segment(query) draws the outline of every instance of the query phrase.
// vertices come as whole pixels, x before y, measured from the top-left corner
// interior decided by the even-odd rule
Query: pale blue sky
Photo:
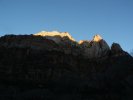
[[[0,0],[0,35],[9,34],[33,34],[42,31],[55,31],[55,30],[63,32],[68,32],[78,41],[81,39],[90,40],[96,34],[100,34],[107,42],[110,46],[113,42],[116,42],[120,44],[124,50],[130,52],[131,49],[133,49],[133,0]]]

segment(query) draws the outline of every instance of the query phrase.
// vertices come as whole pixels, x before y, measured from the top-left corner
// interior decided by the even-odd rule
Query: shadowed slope
[[[0,99],[6,100],[10,100],[10,98],[17,100],[32,100],[36,99],[47,100],[56,100],[54,99],[62,100],[66,99],[67,100],[73,100],[71,99],[82,100],[90,99],[97,100],[101,99],[104,100],[130,100],[132,98],[133,87],[133,83],[132,79],[133,75],[133,58],[127,53],[121,49],[121,47],[114,43],[111,48],[106,50],[109,52],[104,54],[105,51],[102,51],[104,55],[91,59],[84,56],[84,50],[88,50],[94,47],[98,47],[93,50],[104,50],[103,47],[106,44],[101,37],[99,42],[96,38],[97,43],[93,40],[88,43],[88,41],[84,43],[84,41],[80,44],[73,45],[62,42],[65,44],[59,44],[54,41],[43,36],[25,35],[8,35],[0,38],[0,92]],[[82,45],[84,45],[90,45],[89,49],[86,48],[89,48]]]

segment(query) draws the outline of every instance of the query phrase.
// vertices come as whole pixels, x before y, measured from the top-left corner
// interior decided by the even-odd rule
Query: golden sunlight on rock
[[[77,43],[80,44],[81,44],[85,41],[83,40],[81,40]]]
[[[100,35],[96,35],[93,37],[93,41],[98,42],[103,39],[102,38]]]
[[[56,43],[60,42],[60,38],[58,38],[58,36],[62,38],[68,37],[66,38],[68,38],[72,41],[75,41],[73,37],[72,39],[72,36],[67,32],[63,32],[53,31],[51,32],[44,31],[34,34],[34,36],[38,36],[38,35],[46,37],[46,38],[54,40]]]

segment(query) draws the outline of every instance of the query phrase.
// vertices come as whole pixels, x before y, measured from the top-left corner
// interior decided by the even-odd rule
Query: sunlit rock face
[[[103,40],[101,36],[97,34],[97,35],[94,36],[92,40],[80,40],[76,45],[76,42],[68,32],[59,32],[55,31],[49,32],[44,31],[34,34],[34,36],[42,36],[48,39],[52,40],[58,44],[65,44],[65,45],[69,44],[71,47],[72,48],[64,49],[65,54],[67,50],[68,51],[70,52],[67,52],[67,54],[74,53],[72,50],[71,52],[73,45],[79,47],[80,52],[77,53],[80,53],[75,55],[77,55],[81,54],[83,56],[89,58],[96,58],[101,57],[107,55],[110,49],[107,43],[105,43],[107,42]]]
[[[92,41],[80,41],[79,43],[82,48],[82,54],[84,57],[91,58],[97,58],[108,55],[109,51],[110,51],[110,49],[108,45],[105,40],[102,39],[100,35],[95,35]]]
[[[98,42],[102,40],[102,37],[100,35],[96,35],[93,37],[93,41]]]
[[[1,45],[9,47],[18,47],[23,48],[25,47],[35,49],[41,50],[58,51],[64,52],[66,54],[70,54],[78,56],[82,56],[86,58],[97,58],[102,57],[108,55],[108,53],[110,50],[109,46],[108,45],[105,40],[104,41],[100,35],[95,35],[92,40],[81,40],[78,42],[73,39],[71,35],[67,32],[59,32],[55,31],[49,32],[43,31],[38,33],[37,33],[33,35],[10,35],[4,36],[1,38],[2,42],[0,42]],[[113,47],[116,50],[112,50],[115,51],[117,50]]]
[[[114,43],[110,50],[107,43],[99,36],[94,36],[94,39],[90,40],[82,40],[74,46],[70,46],[66,44],[62,46],[52,40],[45,38],[45,36],[25,35],[7,35],[0,37],[0,96],[0,100],[9,100],[10,97],[13,100],[56,100],[54,99],[61,100],[133,100],[133,96],[132,95],[133,91],[132,86],[133,88],[133,59],[130,55],[126,55],[122,53],[119,54],[122,50],[119,44]],[[97,59],[87,59],[89,58],[99,58]],[[68,39],[73,43],[75,42]],[[65,41],[60,40],[64,43]],[[109,50],[110,54],[108,55]]]
[[[75,41],[72,37],[68,32],[59,32],[55,31],[49,32],[44,31],[40,32],[33,35],[37,36],[40,35],[38,36],[43,36],[47,38],[48,39],[50,39],[57,43],[61,43],[63,41],[69,41],[69,40],[71,41]]]

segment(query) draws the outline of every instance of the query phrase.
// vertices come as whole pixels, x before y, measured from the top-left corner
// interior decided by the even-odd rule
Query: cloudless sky
[[[98,34],[102,36],[107,42],[110,46],[113,42],[116,42],[120,44],[124,50],[130,52],[131,49],[133,49],[133,0],[0,0],[0,35],[11,34],[33,34],[42,31],[53,31],[68,32],[78,41],[82,39],[83,40],[91,40],[95,34]]]

